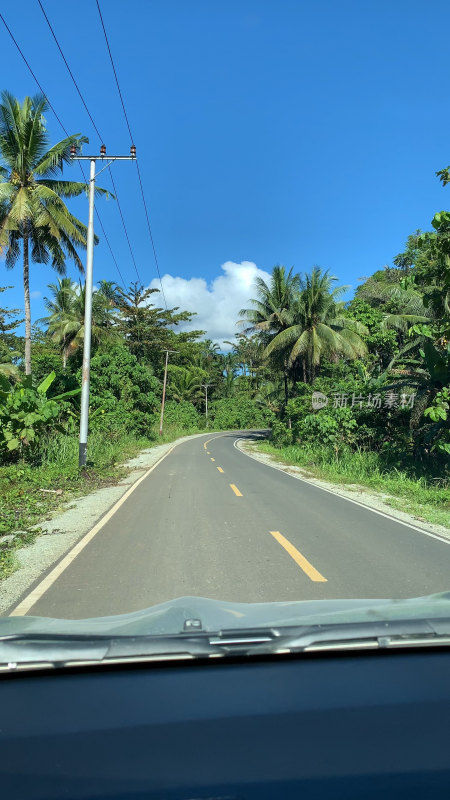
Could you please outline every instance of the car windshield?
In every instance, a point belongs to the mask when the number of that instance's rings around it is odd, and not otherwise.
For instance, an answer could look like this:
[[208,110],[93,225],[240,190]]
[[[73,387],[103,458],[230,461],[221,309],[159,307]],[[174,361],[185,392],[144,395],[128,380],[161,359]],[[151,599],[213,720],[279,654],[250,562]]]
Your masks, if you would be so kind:
[[0,35],[5,63],[0,100],[0,669],[24,661],[31,664],[148,657],[188,657],[347,647],[446,644],[450,639],[450,210],[450,146],[448,142],[447,54],[436,42],[436,22],[445,31],[450,12],[446,4],[333,2],[314,4],[275,0],[138,2],[128,14],[119,0],[77,3],[78,36],[71,5],[42,0],[26,4],[26,26],[11,3],[0,15]]

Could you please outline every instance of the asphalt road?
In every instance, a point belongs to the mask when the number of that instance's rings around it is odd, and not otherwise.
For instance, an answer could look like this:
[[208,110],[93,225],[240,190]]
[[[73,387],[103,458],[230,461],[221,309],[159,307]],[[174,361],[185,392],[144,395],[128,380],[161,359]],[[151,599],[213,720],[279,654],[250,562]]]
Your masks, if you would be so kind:
[[34,616],[78,618],[125,613],[185,595],[200,596],[237,602],[252,602],[333,598],[401,598],[427,594],[450,589],[450,544],[390,519],[250,458],[235,447],[237,434],[209,434],[178,445],[141,483],[104,526],[27,612]]

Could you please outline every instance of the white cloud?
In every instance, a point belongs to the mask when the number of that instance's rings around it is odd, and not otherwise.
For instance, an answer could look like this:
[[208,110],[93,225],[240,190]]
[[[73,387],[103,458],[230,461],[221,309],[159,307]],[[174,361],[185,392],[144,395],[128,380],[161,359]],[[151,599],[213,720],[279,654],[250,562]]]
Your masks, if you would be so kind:
[[[239,309],[248,306],[248,300],[254,296],[254,282],[257,275],[268,281],[270,274],[258,268],[255,263],[247,261],[236,263],[228,261],[221,266],[223,273],[218,276],[209,284],[202,278],[193,278],[187,279],[166,274],[162,279],[164,291],[169,309],[178,305],[180,310],[197,311],[196,315],[190,323],[180,324],[176,330],[189,330],[196,329],[205,330],[207,337],[220,344],[224,349],[228,349],[223,340],[232,340],[239,329],[236,325]],[[150,288],[160,288],[159,279],[153,279]]]
[[32,299],[36,299],[41,297],[42,295],[41,291],[36,290],[30,292],[30,298]]

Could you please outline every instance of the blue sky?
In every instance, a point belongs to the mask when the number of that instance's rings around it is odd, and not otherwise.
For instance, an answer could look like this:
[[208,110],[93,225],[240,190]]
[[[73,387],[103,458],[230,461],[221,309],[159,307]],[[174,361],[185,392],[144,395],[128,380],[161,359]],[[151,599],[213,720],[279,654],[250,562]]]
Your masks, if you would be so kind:
[[[315,4],[298,0],[138,0],[126,5],[118,0],[104,0],[101,4],[138,152],[161,271],[169,305],[178,304],[199,312],[197,324],[217,339],[227,338],[233,333],[235,312],[251,295],[251,283],[257,269],[268,272],[277,262],[304,272],[316,264],[331,270],[341,282],[356,287],[359,279],[390,262],[412,230],[428,227],[435,211],[450,207],[450,200],[434,172],[450,163],[450,105],[448,101],[448,57],[441,34],[450,24],[449,3],[416,0],[325,0]],[[129,138],[116,91],[94,0],[80,0],[75,4],[41,0],[110,153],[128,152]],[[98,152],[100,144],[61,60],[36,0],[23,0],[18,14],[13,3],[2,12],[67,129],[90,136],[89,150]],[[134,165],[124,162],[113,168],[142,283],[158,285]],[[21,98],[37,89],[1,22],[2,86]],[[98,201],[98,207],[126,283],[136,278],[115,202]],[[54,273],[38,264],[32,269],[33,318],[43,314],[42,296]],[[9,274],[0,260],[0,285],[15,284],[15,290],[1,297],[11,306],[23,307],[20,264]],[[119,279],[105,243],[95,249],[94,278]],[[57,120],[49,113],[48,124],[53,141],[63,138]],[[81,197],[71,205],[75,213],[87,220],[87,200]],[[75,167],[66,174],[78,176]]]

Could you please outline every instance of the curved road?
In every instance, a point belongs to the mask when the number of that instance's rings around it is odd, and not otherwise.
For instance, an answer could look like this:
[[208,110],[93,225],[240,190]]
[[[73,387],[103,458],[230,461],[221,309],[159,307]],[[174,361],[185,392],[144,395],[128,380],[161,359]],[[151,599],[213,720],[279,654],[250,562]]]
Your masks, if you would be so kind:
[[422,595],[450,589],[450,543],[388,518],[250,458],[234,446],[239,437],[236,433],[205,435],[178,445],[142,482],[71,563],[26,612],[34,616],[79,618],[126,613],[181,596],[201,596],[237,602],[252,602],[334,598],[398,598]]

